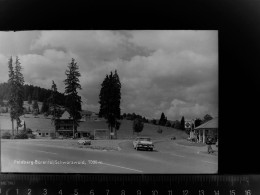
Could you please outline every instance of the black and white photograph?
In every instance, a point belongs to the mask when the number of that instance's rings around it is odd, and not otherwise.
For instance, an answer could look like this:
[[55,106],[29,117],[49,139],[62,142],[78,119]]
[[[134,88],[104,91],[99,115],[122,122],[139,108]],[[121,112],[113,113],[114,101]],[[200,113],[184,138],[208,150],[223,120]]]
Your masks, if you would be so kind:
[[218,84],[219,75],[218,30],[194,30],[58,30],[0,31],[0,116],[1,156],[1,172],[6,173],[86,173],[139,174],[218,174],[218,150],[219,146],[218,133],[219,99]]

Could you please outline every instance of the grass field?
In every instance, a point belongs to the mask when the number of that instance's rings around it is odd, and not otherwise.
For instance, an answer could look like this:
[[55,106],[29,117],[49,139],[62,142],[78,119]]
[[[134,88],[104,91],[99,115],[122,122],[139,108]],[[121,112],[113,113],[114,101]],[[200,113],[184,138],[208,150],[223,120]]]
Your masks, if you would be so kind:
[[[148,136],[152,138],[153,139],[162,139],[169,138],[175,135],[176,139],[184,139],[188,137],[188,136],[185,132],[168,127],[160,127],[163,131],[161,134],[157,133],[159,126],[154,125],[145,123],[143,131],[138,135],[141,136]],[[26,114],[25,117],[21,117],[21,119],[25,121],[26,125],[27,128],[31,128],[34,131],[38,129],[49,130],[54,130],[54,126],[52,124],[50,119],[48,118],[46,119],[43,115],[39,115],[39,117],[35,119],[33,115]],[[121,120],[121,124],[120,128],[118,132],[118,139],[131,139],[135,137],[137,137],[137,136],[136,132],[133,136],[133,132],[132,125],[133,121],[125,120]],[[93,133],[95,129],[107,129],[107,125],[106,121],[102,120],[100,121],[89,121],[81,122],[79,127],[78,130],[85,131],[89,131]],[[1,114],[0,117],[0,128],[3,130],[11,129],[11,123],[10,119],[9,114]]]

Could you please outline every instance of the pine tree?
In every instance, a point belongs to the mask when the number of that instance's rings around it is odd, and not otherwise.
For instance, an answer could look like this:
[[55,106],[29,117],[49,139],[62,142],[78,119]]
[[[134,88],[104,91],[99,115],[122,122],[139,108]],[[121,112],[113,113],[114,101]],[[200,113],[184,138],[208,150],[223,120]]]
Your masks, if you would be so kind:
[[17,125],[16,124],[17,130],[17,135],[18,133],[18,128],[22,126],[20,118],[21,114],[22,116],[24,112],[23,104],[24,96],[23,90],[24,80],[23,74],[21,72],[22,69],[21,64],[18,57],[16,57],[15,68],[14,74],[16,90],[15,107],[15,117]]
[[9,79],[8,81],[10,93],[9,94],[8,100],[8,104],[10,108],[10,116],[12,124],[12,134],[14,137],[14,127],[15,111],[15,79],[13,65],[13,61],[11,56],[8,62],[9,74]]
[[208,114],[207,114],[204,116],[203,123],[205,123],[210,120],[214,118],[210,115]]
[[159,125],[164,126],[165,126],[166,122],[167,122],[167,118],[165,116],[163,112],[161,115],[161,117],[159,121]]
[[4,106],[3,98],[4,97],[0,96],[0,106],[4,107],[2,106]]
[[38,102],[36,99],[33,103],[33,112],[37,115],[39,112],[39,107]]
[[120,119],[121,115],[120,103],[121,101],[121,85],[119,77],[116,70],[114,74],[111,72],[109,76],[107,74],[101,85],[101,88],[99,98],[100,108],[99,112],[99,116],[104,118],[107,119],[108,127],[110,131],[110,133],[114,133],[114,127],[115,129],[115,136],[117,139],[117,130],[120,128],[117,128],[118,120]]
[[49,110],[49,106],[46,100],[44,100],[41,108],[41,113],[47,113]]
[[38,87],[35,87],[33,91],[32,98],[33,100],[37,100],[38,102],[39,96],[39,92],[37,91],[39,91]]
[[199,126],[204,122],[199,118],[197,118],[194,122],[195,127],[194,128]]
[[184,116],[182,116],[181,121],[181,130],[185,130],[185,121]]
[[77,64],[73,58],[72,59],[71,63],[69,63],[68,68],[69,69],[65,71],[65,73],[67,77],[64,81],[65,85],[66,105],[66,107],[73,121],[73,137],[75,137],[75,131],[77,127],[78,125],[79,127],[79,119],[81,119],[81,115],[80,111],[82,110],[81,107],[81,98],[78,94],[77,90],[81,90],[81,86],[79,82],[79,78],[81,75],[78,69],[79,68]]
[[172,126],[170,121],[167,120],[166,124],[164,125],[167,127],[171,127]]
[[56,119],[61,117],[61,112],[59,106],[57,102],[58,100],[57,101],[57,96],[58,92],[57,91],[57,87],[54,81],[52,81],[51,92],[51,94],[48,100],[49,107],[48,110],[48,114],[52,115],[52,124]]
[[30,104],[31,106],[32,102],[32,98],[30,94],[28,97],[28,104]]
[[107,74],[104,80],[101,85],[101,88],[99,96],[100,109],[99,112],[99,117],[103,117],[107,118],[106,113],[106,111],[109,109],[107,108],[108,102],[108,98],[107,98],[109,91],[108,87],[109,85],[109,78]]

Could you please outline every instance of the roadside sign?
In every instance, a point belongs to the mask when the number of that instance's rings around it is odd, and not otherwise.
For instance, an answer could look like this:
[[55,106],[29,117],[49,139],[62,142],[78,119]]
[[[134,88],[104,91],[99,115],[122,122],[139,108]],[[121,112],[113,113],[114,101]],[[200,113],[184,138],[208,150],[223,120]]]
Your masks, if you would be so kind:
[[191,126],[190,122],[186,122],[185,125],[186,128],[190,128]]

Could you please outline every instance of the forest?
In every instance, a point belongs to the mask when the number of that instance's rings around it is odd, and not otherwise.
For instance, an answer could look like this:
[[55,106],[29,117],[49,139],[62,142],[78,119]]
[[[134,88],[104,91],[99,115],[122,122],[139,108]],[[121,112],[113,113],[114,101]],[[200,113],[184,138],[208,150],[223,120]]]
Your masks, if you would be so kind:
[[[28,101],[29,102],[35,100],[39,101],[37,102],[42,102],[47,101],[51,94],[51,89],[47,89],[36,86],[26,84],[24,85],[23,86],[23,93],[24,101]],[[0,83],[0,104],[4,101],[2,100],[7,100],[10,92],[10,88],[8,83]],[[57,95],[57,103],[62,106],[66,105],[65,104],[65,95],[62,93],[58,92]]]

